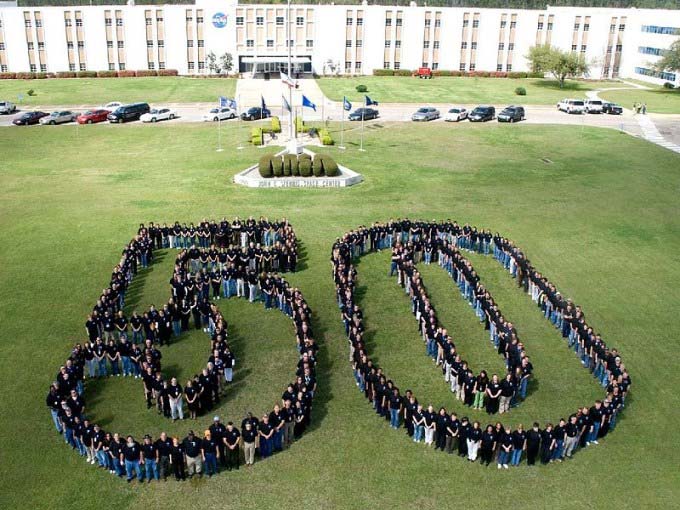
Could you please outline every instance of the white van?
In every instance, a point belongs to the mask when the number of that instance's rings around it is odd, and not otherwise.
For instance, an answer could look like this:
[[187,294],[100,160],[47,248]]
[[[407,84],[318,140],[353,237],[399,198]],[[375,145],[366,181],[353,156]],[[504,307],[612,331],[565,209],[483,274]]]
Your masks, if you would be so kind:
[[585,107],[585,103],[583,100],[573,99],[569,99],[567,98],[560,101],[557,106],[559,111],[563,111],[570,114],[582,114],[586,111]]
[[603,101],[599,100],[585,100],[585,112],[593,114],[599,114],[603,112]]

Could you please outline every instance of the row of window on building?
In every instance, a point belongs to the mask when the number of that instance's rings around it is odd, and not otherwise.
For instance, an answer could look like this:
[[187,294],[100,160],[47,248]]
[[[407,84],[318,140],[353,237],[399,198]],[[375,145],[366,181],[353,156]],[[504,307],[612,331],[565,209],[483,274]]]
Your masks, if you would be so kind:
[[[285,16],[276,16],[275,22],[277,26],[284,26],[285,22]],[[256,16],[255,21],[256,26],[264,26],[265,20],[264,16]],[[298,26],[304,26],[305,20],[303,16],[297,16],[294,23]],[[244,26],[245,20],[243,16],[236,16],[236,26]]]
[[680,28],[676,27],[666,27],[650,25],[642,25],[641,30],[642,32],[659,34],[672,35],[680,35]]
[[662,56],[668,51],[660,48],[649,47],[645,47],[641,46],[638,48],[638,52],[642,54],[654,55],[658,56]]
[[675,82],[676,78],[676,74],[670,72],[656,71],[652,69],[640,67],[635,67],[635,73],[638,74],[653,77],[672,82]]

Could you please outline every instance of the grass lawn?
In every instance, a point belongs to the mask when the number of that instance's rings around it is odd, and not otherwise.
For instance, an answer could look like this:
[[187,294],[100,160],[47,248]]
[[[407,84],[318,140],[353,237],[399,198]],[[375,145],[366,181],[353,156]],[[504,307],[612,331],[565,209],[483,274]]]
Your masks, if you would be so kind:
[[[518,102],[525,104],[555,105],[563,97],[585,97],[585,92],[605,86],[612,86],[612,82],[604,82],[568,81],[562,90],[556,80],[532,79],[475,78],[461,77],[438,77],[431,80],[426,80],[409,77],[388,77],[366,76],[349,78],[320,78],[317,82],[327,97],[340,102],[345,95],[352,101],[362,102],[365,94],[356,92],[356,86],[362,84],[367,86],[369,96],[376,101],[387,103],[410,103],[509,104]],[[527,96],[517,96],[514,91],[517,87],[525,87]]]
[[680,114],[680,90],[676,89],[667,89],[660,87],[652,86],[651,90],[632,89],[628,90],[614,90],[602,92],[599,96],[607,100],[621,104],[625,108],[632,109],[633,103],[638,102],[646,104],[648,113],[676,114]]
[[[3,475],[0,479],[0,508],[57,508],[178,509],[239,508],[355,509],[452,508],[462,501],[471,508],[487,507],[490,501],[521,501],[525,508],[671,508],[680,497],[677,473],[680,411],[676,311],[680,298],[680,219],[677,198],[680,158],[671,152],[611,130],[549,126],[468,125],[464,127],[397,124],[367,128],[363,153],[358,151],[358,130],[346,132],[347,150],[327,149],[340,162],[364,174],[366,182],[349,189],[247,189],[231,184],[231,177],[264,153],[256,148],[234,149],[249,134],[248,126],[221,131],[225,152],[216,153],[217,136],[214,126],[179,125],[3,130],[0,139],[0,262],[0,360],[0,395]],[[304,294],[315,314],[313,328],[322,347],[313,429],[291,449],[249,469],[191,482],[130,486],[89,465],[65,447],[54,430],[44,400],[47,387],[75,340],[83,340],[85,315],[106,283],[122,248],[140,222],[250,216],[289,217],[305,250],[300,272],[288,277]],[[564,464],[498,472],[418,446],[377,418],[353,382],[328,262],[330,246],[337,236],[359,224],[406,215],[412,218],[452,218],[505,233],[517,242],[541,271],[584,308],[589,321],[623,356],[634,383],[628,406],[614,434]],[[555,420],[603,393],[561,339],[493,260],[476,256],[471,259],[506,316],[514,322],[533,359],[537,377],[528,400],[506,418],[510,423]],[[371,353],[402,388],[412,387],[423,402],[450,407],[486,422],[486,418],[456,404],[420,344],[406,297],[388,273],[387,253],[366,256],[359,262],[359,300],[364,309]],[[218,302],[229,322],[238,358],[234,389],[218,411],[224,420],[241,418],[245,410],[261,411],[279,397],[295,365],[292,325],[281,314],[235,300]],[[204,429],[211,417],[174,425],[144,409],[141,382],[110,380],[87,387],[85,398],[103,428],[139,434]],[[439,314],[473,366],[501,370],[500,359],[452,283],[438,267],[426,267],[422,272]],[[169,370],[183,378],[205,363],[208,338],[196,331],[162,351]],[[174,254],[161,252],[160,261],[134,283],[134,305],[140,308],[166,299]],[[103,148],[113,157],[91,157]]]
[[[25,80],[0,80],[0,98],[17,103],[19,94],[23,95],[22,105],[101,105],[111,101],[132,102],[142,101],[152,103],[193,102],[216,102],[219,96],[234,97],[236,83],[235,79],[202,79],[182,77],[140,77],[138,78],[92,78]],[[27,93],[29,89],[34,89],[35,95],[30,97]]]

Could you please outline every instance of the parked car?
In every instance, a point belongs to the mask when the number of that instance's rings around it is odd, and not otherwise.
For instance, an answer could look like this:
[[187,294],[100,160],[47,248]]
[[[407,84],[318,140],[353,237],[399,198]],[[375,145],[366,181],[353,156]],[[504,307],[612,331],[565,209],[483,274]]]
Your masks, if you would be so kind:
[[39,123],[43,125],[53,125],[66,123],[74,121],[76,116],[73,112],[69,111],[55,111],[46,116],[39,119]]
[[149,112],[151,107],[146,103],[136,103],[132,104],[121,106],[107,116],[110,123],[121,123],[132,120],[137,120],[144,114]]
[[467,119],[468,115],[468,111],[462,107],[451,107],[445,115],[444,120],[448,122],[458,122]]
[[495,117],[495,107],[491,106],[482,105],[473,109],[468,116],[469,122],[484,122],[493,120]]
[[429,121],[438,119],[440,116],[440,111],[433,107],[422,107],[417,110],[411,117],[412,121]]
[[16,112],[16,105],[8,101],[0,101],[0,114],[10,114]]
[[251,120],[249,121],[255,120],[262,119],[270,117],[271,114],[269,109],[264,109],[260,107],[251,107],[245,112],[241,114],[241,119],[244,120]]
[[413,74],[419,78],[424,79],[432,79],[433,77],[433,73],[431,69],[427,67],[421,67]]
[[571,114],[581,114],[585,113],[585,104],[584,100],[572,99],[567,98],[560,101],[557,106],[558,110]]
[[107,120],[107,117],[110,112],[105,109],[98,109],[94,110],[89,110],[81,114],[76,117],[76,121],[80,124],[89,124],[102,122]]
[[123,106],[123,103],[115,101],[114,102],[110,102],[103,106],[102,109],[109,110],[107,111],[112,112],[114,111],[120,107]]
[[521,106],[517,106],[513,105],[505,108],[499,113],[497,118],[499,122],[508,122],[513,123],[519,121],[525,120],[525,109]]
[[29,125],[38,124],[40,119],[50,114],[40,111],[31,111],[21,114],[13,119],[12,123],[17,126],[22,125]]
[[234,108],[223,107],[221,108],[213,108],[207,113],[202,116],[203,121],[217,121],[229,119],[233,119],[237,116],[237,112]]
[[594,114],[595,113],[599,114],[603,112],[603,101],[599,100],[585,100],[585,109],[586,113]]
[[348,119],[351,121],[358,121],[362,120],[362,115],[364,120],[369,120],[378,118],[379,114],[378,110],[370,108],[358,108],[353,112],[349,114]]
[[602,108],[602,112],[605,113],[612,115],[621,115],[623,112],[623,108],[619,105],[614,103],[606,102],[604,102]]
[[175,111],[168,108],[163,108],[161,109],[153,109],[146,113],[140,116],[140,120],[145,123],[150,122],[154,123],[161,120],[173,120],[176,116]]

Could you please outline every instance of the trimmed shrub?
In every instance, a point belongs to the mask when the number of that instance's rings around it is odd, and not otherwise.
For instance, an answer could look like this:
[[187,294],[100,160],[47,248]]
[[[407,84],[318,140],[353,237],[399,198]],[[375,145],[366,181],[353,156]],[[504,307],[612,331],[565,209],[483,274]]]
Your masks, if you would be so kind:
[[323,167],[323,172],[326,176],[331,177],[337,176],[339,173],[339,169],[337,163],[328,155],[321,154],[317,154],[314,160],[314,164],[315,170],[317,166]]
[[525,87],[517,87],[516,89],[515,87],[514,93],[519,96],[526,96],[527,94]]
[[368,92],[368,90],[367,86],[361,84],[356,86],[356,91],[360,93],[364,93]]
[[374,69],[373,71],[373,75],[376,76],[394,76],[394,70],[388,69]]
[[16,73],[6,72],[4,73],[0,73],[0,79],[16,79]]
[[673,83],[669,82],[664,82],[663,87],[663,88],[668,89],[673,89],[675,88]]
[[178,70],[174,69],[165,69],[163,70],[159,70],[158,72],[158,76],[178,76]]
[[312,174],[312,162],[311,158],[303,158],[302,155],[299,158],[298,163],[300,176],[305,177],[310,177]]
[[254,145],[258,146],[263,144],[263,139],[262,128],[257,127],[253,127],[251,131],[251,143]]
[[78,71],[80,72],[76,72],[76,77],[79,78],[96,78],[97,76],[97,72],[95,71]]
[[509,79],[510,78],[516,79],[527,78],[528,74],[525,72],[509,72],[508,75]]
[[66,72],[57,72],[56,74],[56,78],[75,78],[77,73],[70,71]]
[[34,79],[35,77],[34,73],[23,72],[20,72],[16,73],[16,78],[19,79]]
[[155,70],[137,70],[136,73],[136,77],[141,77],[158,76],[158,72]]
[[312,163],[312,171],[314,176],[316,177],[320,177],[324,176],[324,168],[322,162],[316,158],[315,158]]
[[271,116],[271,131],[274,133],[281,133],[281,124],[279,119],[277,116],[273,116],[272,118]]
[[122,78],[131,77],[135,77],[136,75],[135,71],[131,70],[120,70],[122,71],[117,71],[117,77]]
[[306,153],[302,153],[298,155],[298,160],[306,159],[311,161],[312,159],[310,155]]
[[32,97],[36,95],[34,89],[30,89],[27,91],[27,95]]
[[97,71],[96,75],[100,78],[112,78],[117,77],[117,71],[105,70],[103,71]]
[[272,177],[273,173],[272,168],[272,156],[271,154],[265,155],[261,157],[258,164],[258,168],[260,175],[264,178],[268,178]]
[[280,177],[284,175],[283,170],[283,159],[279,156],[273,156],[271,159],[271,163],[272,171],[275,177]]
[[527,76],[529,78],[541,78],[541,79],[545,78],[545,77],[544,73],[540,72],[530,72],[532,73],[528,73]]
[[284,154],[284,175],[299,176],[298,159],[296,155],[290,154]]
[[332,144],[333,146],[334,142],[328,130],[324,128],[319,131],[319,137],[323,145],[327,146]]
[[[284,154],[282,159],[283,171],[283,175],[286,176],[291,176],[292,174],[292,163],[293,165],[292,159],[296,159],[295,157],[289,154]],[[295,164],[296,166],[296,162],[295,160]]]

